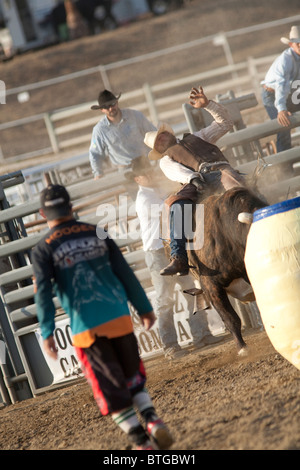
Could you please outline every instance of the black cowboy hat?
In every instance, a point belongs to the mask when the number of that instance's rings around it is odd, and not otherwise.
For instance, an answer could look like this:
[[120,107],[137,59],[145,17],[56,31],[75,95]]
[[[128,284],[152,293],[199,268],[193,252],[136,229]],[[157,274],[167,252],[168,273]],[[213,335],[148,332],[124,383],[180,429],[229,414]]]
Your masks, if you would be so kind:
[[113,103],[119,99],[121,95],[121,92],[120,94],[116,96],[110,91],[106,89],[99,93],[98,100],[99,105],[95,105],[91,106],[92,111],[93,110],[97,110],[101,109],[105,106],[107,106]]

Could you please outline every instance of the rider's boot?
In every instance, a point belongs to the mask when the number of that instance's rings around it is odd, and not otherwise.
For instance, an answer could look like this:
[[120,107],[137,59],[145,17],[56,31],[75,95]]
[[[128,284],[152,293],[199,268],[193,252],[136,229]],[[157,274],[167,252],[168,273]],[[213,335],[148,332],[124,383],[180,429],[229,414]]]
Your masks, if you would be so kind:
[[185,220],[188,212],[192,213],[192,201],[188,200],[178,200],[172,204],[170,211],[170,243],[171,257],[169,265],[160,271],[160,274],[164,276],[171,275],[176,275],[183,276],[189,274],[189,269],[187,253],[186,251],[187,235],[189,228],[185,226]]
[[171,275],[177,275],[181,276],[188,275],[189,271],[189,266],[186,257],[178,255],[173,256],[171,260],[170,264],[160,271],[160,274],[164,276]]

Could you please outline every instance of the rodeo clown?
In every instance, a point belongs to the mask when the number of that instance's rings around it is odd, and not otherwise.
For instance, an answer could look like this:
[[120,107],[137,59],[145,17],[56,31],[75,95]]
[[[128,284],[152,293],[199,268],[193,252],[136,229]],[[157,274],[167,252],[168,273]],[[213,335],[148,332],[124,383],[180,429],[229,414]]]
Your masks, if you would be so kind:
[[[55,307],[52,296],[54,289],[65,312],[69,315],[73,344],[82,369],[92,387],[95,399],[103,415],[111,415],[115,423],[124,431],[135,450],[167,449],[173,442],[172,436],[163,421],[157,417],[152,401],[145,387],[146,375],[143,363],[139,355],[137,341],[133,331],[133,326],[128,305],[129,300],[137,311],[146,330],[150,329],[154,323],[155,317],[152,307],[142,287],[113,240],[104,231],[101,237],[96,226],[74,220],[69,194],[63,185],[50,185],[41,192],[41,215],[46,218],[50,229],[34,248],[32,252],[32,261],[36,286],[35,298],[44,347],[47,354],[54,359],[59,358],[53,334],[55,327]],[[134,408],[138,410],[143,421],[142,426]]]

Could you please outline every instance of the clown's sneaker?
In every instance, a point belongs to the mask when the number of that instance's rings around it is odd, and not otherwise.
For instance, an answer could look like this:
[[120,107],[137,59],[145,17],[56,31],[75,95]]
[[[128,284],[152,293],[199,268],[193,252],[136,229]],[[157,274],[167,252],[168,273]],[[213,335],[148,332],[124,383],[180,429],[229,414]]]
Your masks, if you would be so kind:
[[135,449],[136,450],[147,450],[149,451],[154,450],[158,450],[158,448],[156,444],[152,442],[148,439],[144,442],[145,443],[136,446]]
[[173,441],[173,439],[167,427],[160,418],[155,420],[147,422],[147,430],[149,434],[154,440],[157,444],[159,449],[167,449],[172,445]]

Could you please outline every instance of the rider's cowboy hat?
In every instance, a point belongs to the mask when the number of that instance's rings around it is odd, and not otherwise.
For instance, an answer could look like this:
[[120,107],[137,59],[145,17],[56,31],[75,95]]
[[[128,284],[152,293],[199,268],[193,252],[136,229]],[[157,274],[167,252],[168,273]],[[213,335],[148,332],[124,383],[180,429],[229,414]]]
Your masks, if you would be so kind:
[[98,100],[98,105],[95,105],[91,106],[92,111],[93,110],[97,110],[101,109],[105,106],[107,106],[119,100],[121,93],[120,94],[116,96],[110,91],[106,89],[99,93]]
[[159,128],[158,131],[152,131],[145,133],[144,143],[153,150],[149,151],[148,158],[151,160],[158,160],[162,158],[162,155],[154,149],[155,143],[158,136],[160,134],[163,132],[168,132],[172,134],[172,135],[176,135],[175,134],[173,130],[168,124],[164,123],[162,123]]
[[289,36],[289,39],[287,38],[282,37],[281,40],[284,44],[295,43],[300,43],[300,26],[292,26],[291,29]]

